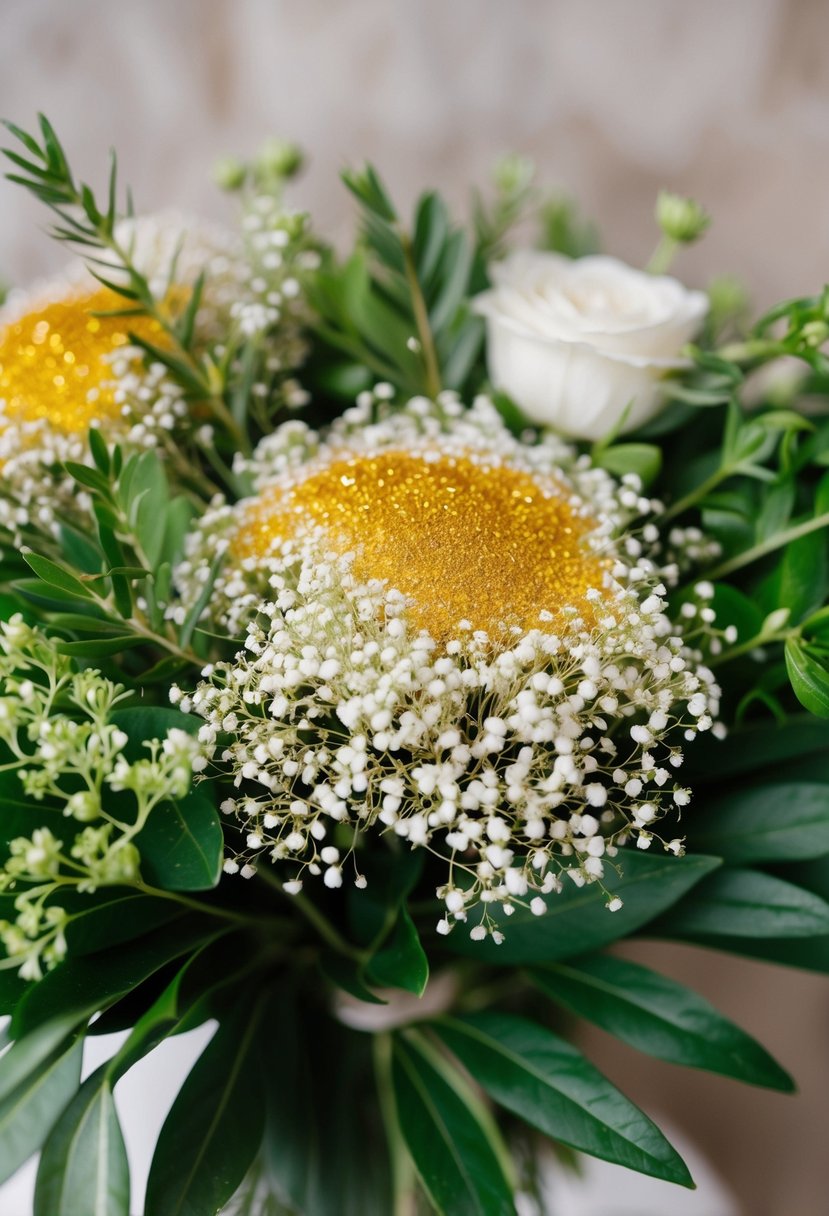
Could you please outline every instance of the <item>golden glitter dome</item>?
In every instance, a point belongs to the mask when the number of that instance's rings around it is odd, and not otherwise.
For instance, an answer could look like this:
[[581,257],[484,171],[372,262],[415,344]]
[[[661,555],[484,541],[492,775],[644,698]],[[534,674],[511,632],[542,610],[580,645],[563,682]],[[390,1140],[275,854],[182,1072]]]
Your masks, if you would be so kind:
[[323,526],[336,552],[355,553],[354,574],[361,580],[382,579],[412,600],[411,618],[439,641],[455,635],[461,619],[497,638],[504,625],[528,629],[541,626],[540,613],[546,609],[556,621],[565,609],[574,608],[587,620],[593,617],[587,590],[602,587],[607,564],[584,544],[595,523],[575,513],[560,486],[508,465],[483,465],[463,456],[429,456],[405,451],[389,451],[381,454],[337,460],[290,487],[272,487],[247,511],[231,545],[232,557],[266,556],[276,541],[297,536],[308,527]]
[[43,304],[0,328],[0,400],[4,401],[6,424],[32,423],[45,419],[50,429],[69,435],[84,435],[92,423],[104,424],[119,417],[121,408],[115,399],[110,356],[129,343],[129,331],[156,345],[165,345],[165,333],[157,320],[143,316],[120,317],[94,316],[98,312],[124,308],[129,303],[112,291],[103,287],[90,290],[78,289],[61,298]]

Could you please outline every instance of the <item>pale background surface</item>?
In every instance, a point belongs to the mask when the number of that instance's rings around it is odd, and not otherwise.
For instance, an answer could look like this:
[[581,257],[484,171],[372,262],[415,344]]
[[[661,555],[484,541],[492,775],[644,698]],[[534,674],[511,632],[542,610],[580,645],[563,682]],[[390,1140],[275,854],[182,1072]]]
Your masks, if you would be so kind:
[[[729,271],[744,277],[760,302],[813,291],[829,279],[829,5],[819,0],[360,0],[3,0],[0,10],[0,111],[25,126],[41,108],[55,121],[77,168],[100,184],[107,150],[113,144],[143,210],[170,203],[221,218],[228,205],[210,186],[209,166],[222,153],[250,154],[269,133],[291,136],[311,153],[311,168],[294,196],[332,234],[348,232],[350,209],[335,170],[370,157],[404,204],[424,185],[439,185],[459,208],[465,206],[469,183],[483,181],[496,154],[514,149],[535,157],[546,181],[580,197],[603,227],[608,248],[633,262],[643,262],[653,245],[652,203],[660,185],[695,195],[714,213],[716,223],[703,245],[685,255],[678,269],[690,283],[703,284],[711,274]],[[598,1064],[649,1109],[663,1111],[700,1146],[741,1199],[743,1216],[818,1216],[829,1209],[829,1164],[825,1144],[829,1087],[829,986],[825,980],[674,947],[639,946],[634,953],[692,984],[759,1037],[798,1078],[803,1092],[795,1101],[656,1063],[614,1047],[596,1031],[585,1044]],[[0,187],[0,277],[19,283],[58,266],[61,255],[37,232],[42,219],[21,193]],[[716,1216],[709,1197],[699,1196],[694,1216]],[[610,1205],[595,1216],[616,1216]]]

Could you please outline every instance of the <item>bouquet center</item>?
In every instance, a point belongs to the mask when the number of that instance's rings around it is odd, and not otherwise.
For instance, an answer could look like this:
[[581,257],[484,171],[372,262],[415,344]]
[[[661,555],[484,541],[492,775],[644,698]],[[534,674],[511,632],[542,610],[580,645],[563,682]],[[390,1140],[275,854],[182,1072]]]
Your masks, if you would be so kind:
[[596,522],[576,512],[566,489],[552,480],[509,466],[482,462],[469,456],[401,451],[387,451],[336,460],[296,484],[269,487],[246,513],[231,545],[234,558],[266,557],[275,545],[316,528],[322,529],[327,545],[341,554],[354,553],[354,575],[361,580],[383,580],[408,598],[410,620],[439,641],[456,635],[460,623],[496,638],[506,628],[546,628],[565,613],[593,620],[590,590],[604,586],[607,565],[586,542]]

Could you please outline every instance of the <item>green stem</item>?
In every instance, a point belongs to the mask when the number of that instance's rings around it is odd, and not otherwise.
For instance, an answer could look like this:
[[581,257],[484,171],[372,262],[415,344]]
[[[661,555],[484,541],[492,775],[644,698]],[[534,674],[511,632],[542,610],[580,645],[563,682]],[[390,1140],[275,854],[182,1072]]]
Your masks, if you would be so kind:
[[705,571],[705,578],[715,581],[760,559],[791,542],[829,525],[829,511],[803,523],[792,527],[741,553],[713,568]]
[[779,633],[764,635],[758,635],[724,653],[709,659],[707,665],[713,669],[762,647],[779,642],[784,642],[790,637],[799,635],[800,629],[789,629]]
[[646,269],[650,273],[656,275],[666,274],[680,246],[679,242],[667,235],[663,235],[648,263]]
[[426,393],[431,399],[435,399],[442,389],[439,365],[425,301],[417,274],[412,245],[409,236],[405,231],[400,231],[401,246],[403,250],[406,276],[411,295],[414,315],[425,366],[426,380]]
[[671,505],[662,515],[662,519],[666,521],[678,516],[704,498],[723,481],[735,473],[736,469],[728,466],[717,470],[697,487]]
[[392,1209],[389,1216],[416,1216],[413,1168],[400,1131],[393,1088],[391,1069],[393,1048],[391,1034],[384,1033],[373,1036],[373,1052],[375,1077],[385,1133],[387,1138],[392,1179]]
[[365,958],[365,952],[354,946],[341,936],[335,928],[313,903],[300,893],[290,894],[285,892],[282,882],[265,867],[259,867],[255,873],[274,889],[278,891],[296,907],[322,938],[333,950],[362,963]]
[[180,893],[153,887],[138,880],[128,885],[144,894],[172,901],[188,909],[239,925],[249,926],[253,925],[258,927],[266,923],[277,925],[283,929],[287,923],[283,918],[247,914],[204,903]]

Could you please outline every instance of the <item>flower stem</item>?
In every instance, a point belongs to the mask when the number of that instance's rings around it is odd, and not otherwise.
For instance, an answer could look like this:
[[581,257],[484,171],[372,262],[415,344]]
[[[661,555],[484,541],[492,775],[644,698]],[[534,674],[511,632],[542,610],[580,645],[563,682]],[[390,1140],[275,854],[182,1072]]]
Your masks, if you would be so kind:
[[680,246],[680,242],[664,234],[648,262],[646,269],[649,273],[656,275],[665,274],[669,269]]
[[427,310],[416,268],[411,240],[405,231],[400,231],[400,240],[403,251],[406,277],[410,290],[413,310],[423,357],[426,377],[426,393],[431,399],[435,399],[442,389],[439,366]]
[[364,962],[365,953],[347,941],[334,927],[312,902],[300,893],[290,894],[285,892],[282,882],[262,866],[256,872],[266,883],[279,892],[296,907],[314,928],[323,940],[335,951],[359,962]]
[[719,565],[705,572],[706,578],[716,581],[748,565],[802,537],[829,525],[829,512],[827,512],[776,534],[765,541],[746,550],[723,562]]
[[391,1167],[393,1196],[390,1216],[415,1216],[414,1175],[410,1159],[401,1135],[394,1096],[391,1073],[392,1051],[392,1040],[390,1034],[384,1033],[373,1036],[374,1071],[385,1133],[387,1137]]

